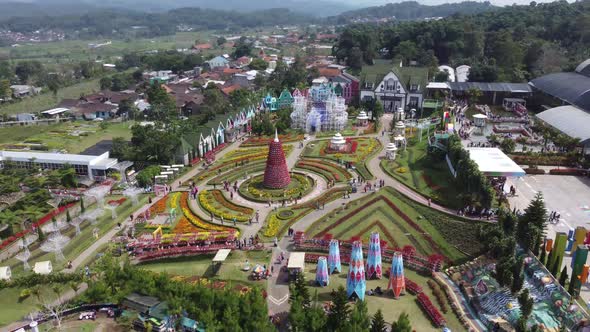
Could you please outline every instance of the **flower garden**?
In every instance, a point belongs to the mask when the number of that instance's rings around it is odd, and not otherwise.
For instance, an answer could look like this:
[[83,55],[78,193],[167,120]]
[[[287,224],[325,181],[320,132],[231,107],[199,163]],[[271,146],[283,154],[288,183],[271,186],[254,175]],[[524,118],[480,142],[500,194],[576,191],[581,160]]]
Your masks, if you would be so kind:
[[[262,146],[267,147],[270,141],[274,139],[274,136],[263,136],[259,137],[253,137],[249,138],[239,146],[243,148],[248,147],[258,147]],[[282,134],[278,136],[280,141],[284,143],[289,143],[301,141],[304,139],[304,134],[291,133],[289,134]]]
[[327,181],[331,181],[335,183],[345,183],[349,181],[352,177],[350,173],[339,165],[330,161],[322,159],[313,159],[303,159],[297,162],[296,169],[308,171],[319,175]]
[[[268,154],[268,147],[253,147],[251,148],[238,148],[227,153],[220,159],[216,161],[215,166],[209,167],[197,174],[194,180],[197,182],[212,178],[207,184],[221,184],[224,180],[233,182],[248,175],[264,169],[265,160]],[[291,145],[284,145],[283,147],[286,157],[294,149]],[[188,185],[188,180],[185,184]],[[239,169],[235,169],[239,166]]]
[[[350,239],[354,237],[367,241],[371,232],[377,231],[382,234],[382,240],[386,241],[390,248],[402,248],[409,245],[414,247],[420,255],[442,254],[449,263],[467,258],[466,253],[471,254],[479,252],[482,248],[476,238],[479,224],[449,216],[412,202],[391,188],[387,187],[374,194],[356,200],[318,220],[309,227],[306,233],[310,237],[323,237],[329,234],[335,238],[342,239]],[[455,235],[459,232],[464,235],[461,239]]]
[[407,150],[399,149],[395,160],[390,160],[384,159],[380,162],[380,166],[385,173],[406,185],[426,197],[430,197],[432,201],[451,208],[459,208],[464,206],[458,198],[458,192],[453,183],[445,161],[441,159],[432,158],[427,154],[428,141],[426,137],[420,142],[413,138],[409,140]]
[[[178,234],[186,234],[214,232],[225,232],[232,233],[238,230],[234,228],[213,224],[204,220],[194,213],[188,204],[189,200],[189,192],[172,192],[158,199],[149,209],[149,219],[145,221],[145,224],[141,223],[136,224],[136,230],[147,229],[155,229],[161,226],[165,238],[168,235],[174,236]],[[176,219],[167,224],[151,224],[150,220],[159,215],[168,214],[171,209],[177,209]]]
[[254,210],[250,208],[235,204],[227,199],[220,190],[202,190],[199,194],[199,205],[206,211],[213,214],[216,218],[223,218],[228,221],[235,220],[239,222],[248,222],[252,217]]
[[276,211],[270,213],[267,218],[265,227],[261,230],[259,235],[264,239],[270,240],[276,236],[277,237],[283,236],[292,225],[303,217],[317,209],[317,207],[342,197],[347,188],[345,187],[336,187],[328,190],[315,200],[285,208],[280,208]]
[[239,193],[246,198],[250,200],[259,202],[278,201],[297,198],[306,195],[314,189],[314,180],[309,176],[299,173],[291,172],[291,183],[286,188],[278,189],[271,189],[264,187],[263,182],[264,175],[257,175],[243,182],[239,188]]
[[382,144],[375,138],[354,138],[352,144],[356,143],[357,148],[354,152],[348,153],[326,153],[329,144],[329,140],[317,140],[308,144],[302,155],[307,158],[314,158],[325,159],[339,163],[350,163],[354,168],[358,174],[366,180],[374,179],[367,167],[365,163],[382,149]]

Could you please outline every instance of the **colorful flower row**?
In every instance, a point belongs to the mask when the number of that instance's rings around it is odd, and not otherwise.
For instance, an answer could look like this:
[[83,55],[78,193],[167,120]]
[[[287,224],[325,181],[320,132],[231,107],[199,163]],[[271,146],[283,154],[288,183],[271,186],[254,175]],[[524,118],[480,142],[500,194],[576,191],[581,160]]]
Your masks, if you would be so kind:
[[352,175],[345,170],[339,168],[339,166],[330,164],[326,162],[306,160],[303,160],[297,163],[297,167],[306,168],[310,168],[313,172],[314,168],[316,168],[322,171],[328,172],[332,176],[333,176],[336,181],[340,181],[340,174],[344,175],[346,180],[352,178]]
[[211,195],[212,194],[214,199],[224,207],[230,210],[234,211],[248,215],[250,215],[255,212],[254,211],[253,209],[235,204],[227,200],[220,190],[215,190],[211,191]]
[[435,325],[440,327],[445,326],[446,322],[443,316],[433,304],[428,296],[424,293],[419,293],[417,297],[418,297],[418,301],[422,307],[426,312]]
[[[193,214],[188,205],[188,192],[183,192],[181,198],[181,209],[184,215],[191,223],[197,227],[205,230],[220,231],[231,231],[232,228],[220,226],[206,222],[202,220],[197,216]],[[237,231],[236,229],[236,233],[240,233]]]
[[[421,227],[417,224],[389,199],[383,196],[378,196],[366,202],[357,208],[348,213],[347,215],[343,216],[316,235],[321,237],[352,217],[357,214],[362,210],[367,208],[367,207],[376,203],[380,200],[382,200],[399,216],[408,224],[418,232],[422,234],[423,238],[428,242],[432,249],[436,252],[442,252],[441,248],[436,244],[430,235],[423,231]],[[447,257],[443,256],[446,261],[450,261]]]
[[174,194],[173,192],[170,203],[170,207],[173,209],[176,209],[178,206],[178,201],[181,195],[181,193],[179,192],[175,192]]
[[405,283],[406,289],[409,293],[414,295],[422,293],[423,290],[421,286],[418,285],[418,284],[411,280],[406,277],[404,277],[405,279]]
[[161,198],[152,205],[149,209],[150,215],[154,216],[160,214],[165,213],[166,211],[167,205],[167,201],[169,197],[169,194],[167,194]]
[[194,225],[183,215],[176,224],[174,228],[172,229],[172,233],[177,234],[181,234],[190,233],[198,231],[202,231],[204,229],[199,228]]
[[[271,137],[252,137],[247,140],[243,143],[241,145],[242,147],[257,146],[268,145],[271,140],[275,138]],[[304,136],[301,134],[299,134],[295,136],[289,135],[279,135],[279,140],[284,143],[287,142],[292,142],[299,141],[303,140]]]
[[117,206],[122,204],[126,201],[126,197],[123,197],[116,200],[110,200],[106,203],[109,205],[117,205]]
[[[241,222],[247,222],[249,219],[249,215],[247,216],[239,212],[239,214],[228,213],[224,211],[219,209],[215,205],[214,207],[215,202],[222,203],[216,200],[211,196],[207,195],[210,193],[206,190],[203,190],[199,195],[199,202],[203,209],[211,213],[220,218],[230,221],[234,219]],[[224,200],[226,199],[222,198]]]
[[270,216],[269,221],[263,235],[267,237],[273,237],[277,236],[280,228],[281,223],[276,214],[274,214]]

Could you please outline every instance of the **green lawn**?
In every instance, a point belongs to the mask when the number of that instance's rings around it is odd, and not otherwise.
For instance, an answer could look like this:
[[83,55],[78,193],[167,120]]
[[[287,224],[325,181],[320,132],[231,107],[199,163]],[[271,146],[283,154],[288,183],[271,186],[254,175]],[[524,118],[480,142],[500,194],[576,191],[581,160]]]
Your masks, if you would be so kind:
[[31,130],[23,130],[22,127],[10,127],[0,128],[0,144],[9,144],[8,148],[13,144],[21,145],[32,144],[43,144],[50,150],[64,150],[70,153],[79,153],[100,141],[113,139],[115,137],[131,138],[131,132],[130,128],[134,122],[109,123],[106,129],[102,130],[97,122],[81,121],[74,122],[66,122],[47,126],[43,125],[32,127],[27,127]]
[[271,255],[270,251],[252,251],[248,252],[233,250],[228,257],[222,264],[218,272],[214,274],[211,262],[214,255],[206,255],[176,259],[168,259],[164,261],[151,262],[139,265],[139,267],[153,272],[190,277],[194,276],[227,281],[234,281],[242,283],[252,283],[261,284],[263,281],[253,281],[249,279],[251,272],[241,271],[247,259],[252,267],[257,264],[269,266]]
[[[389,186],[375,193],[351,202],[343,208],[334,211],[315,222],[305,231],[308,237],[322,237],[327,234],[332,234],[335,238],[346,241],[358,235],[364,242],[368,241],[371,232],[378,231],[382,240],[387,240],[389,247],[401,247],[412,244],[421,255],[443,254],[453,261],[462,261],[470,255],[477,254],[481,249],[481,243],[477,239],[477,232],[480,223],[466,221],[447,215],[410,201]],[[462,234],[462,238],[456,238],[458,233]],[[428,240],[427,235],[432,238],[432,242]]]
[[[62,322],[62,327],[58,330],[56,326],[54,326],[52,322],[45,323],[39,326],[41,332],[61,331],[62,332],[92,332],[96,331],[96,330],[99,325],[99,323],[91,321],[73,321],[69,322]],[[68,326],[72,324],[74,326]]]
[[[6,288],[1,290],[0,291],[0,326],[4,326],[22,318],[30,313],[30,312],[38,310],[38,301],[35,296],[30,296],[21,302],[19,302],[19,294],[23,288]],[[56,297],[50,287],[44,287],[40,289],[44,298],[52,299]]]
[[[422,332],[429,331],[440,331],[440,328],[435,328],[416,300],[417,296],[407,293],[396,300],[389,292],[382,296],[366,296],[365,299],[367,303],[369,314],[373,316],[378,309],[382,310],[385,321],[390,324],[397,319],[402,312],[408,313],[413,330]],[[318,295],[318,300],[321,304],[327,301],[331,301],[331,294],[332,289],[336,289],[341,285],[346,288],[346,272],[348,272],[348,266],[343,265],[343,273],[330,275],[330,284],[326,287],[319,287],[314,283],[316,270],[314,264],[307,263],[306,266],[305,275],[311,287],[310,294],[314,294],[317,289]],[[408,269],[404,269],[404,273],[407,278],[419,284],[430,298],[436,308],[440,311],[440,307],[430,289],[426,283],[428,278],[418,274]],[[448,305],[449,311],[444,315],[448,327],[453,331],[464,331],[464,329]],[[366,290],[375,289],[378,285],[385,291],[387,288],[387,277],[380,280],[367,280]],[[390,264],[384,264],[384,271],[390,268]]]
[[45,93],[29,98],[25,98],[18,102],[0,106],[0,114],[5,114],[12,115],[25,112],[28,113],[33,113],[43,111],[54,107],[63,99],[77,99],[82,95],[97,92],[99,91],[99,79],[93,79],[95,80],[86,81],[67,87],[65,87],[59,90],[56,97],[51,93]]
[[383,170],[388,174],[424,196],[429,197],[435,202],[451,208],[458,208],[462,207],[462,203],[458,197],[459,193],[453,183],[453,178],[449,171],[444,159],[440,160],[429,158],[427,150],[428,142],[424,132],[425,136],[421,143],[414,139],[409,139],[407,150],[399,149],[395,161],[383,159],[380,164]]

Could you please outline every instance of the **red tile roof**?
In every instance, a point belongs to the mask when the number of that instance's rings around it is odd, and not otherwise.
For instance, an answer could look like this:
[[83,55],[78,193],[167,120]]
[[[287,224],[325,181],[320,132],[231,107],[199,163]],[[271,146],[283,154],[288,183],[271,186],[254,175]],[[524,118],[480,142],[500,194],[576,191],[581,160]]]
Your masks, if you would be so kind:
[[202,50],[206,50],[211,49],[213,48],[211,44],[209,43],[204,43],[202,44],[198,44],[194,46],[195,49]]
[[223,93],[228,96],[229,96],[230,93],[236,90],[241,88],[241,86],[236,84],[237,85],[231,85],[227,87],[221,89],[222,93]]
[[331,68],[326,67],[322,68],[318,68],[320,75],[329,78],[335,77],[341,75],[341,71],[340,70],[336,68]]

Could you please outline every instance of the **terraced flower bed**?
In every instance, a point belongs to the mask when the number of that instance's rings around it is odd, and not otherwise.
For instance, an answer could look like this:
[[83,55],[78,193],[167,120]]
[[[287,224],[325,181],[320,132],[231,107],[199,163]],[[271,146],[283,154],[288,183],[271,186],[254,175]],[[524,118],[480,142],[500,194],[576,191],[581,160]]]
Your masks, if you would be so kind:
[[354,141],[357,142],[358,146],[355,152],[347,154],[342,153],[330,154],[325,154],[325,152],[330,140],[318,140],[310,143],[303,152],[303,156],[309,158],[316,158],[329,160],[335,162],[346,162],[352,164],[359,175],[367,180],[373,179],[373,176],[365,165],[373,156],[383,148],[381,144],[376,138],[366,138],[354,138]]
[[199,204],[203,209],[219,218],[223,217],[224,219],[229,221],[234,219],[239,222],[248,222],[254,213],[253,209],[236,204],[230,201],[224,196],[220,190],[204,190],[199,193]]
[[263,172],[265,168],[265,160],[261,160],[250,163],[248,163],[235,169],[235,168],[222,174],[215,177],[207,182],[208,185],[221,185],[225,181],[232,183],[238,180],[243,179],[248,176],[257,173]]
[[338,183],[346,182],[352,178],[351,174],[337,164],[320,159],[303,159],[296,164],[296,169],[306,170],[317,174],[321,176],[328,181],[332,181]]
[[278,237],[283,235],[293,224],[308,214],[317,209],[317,207],[342,197],[344,192],[349,189],[347,187],[339,187],[330,189],[314,200],[300,204],[285,208],[281,208],[269,214],[266,220],[266,226],[261,230],[260,235],[268,240],[276,236]]
[[[413,246],[419,254],[427,256],[434,254],[444,255],[446,262],[464,259],[468,256],[452,244],[459,242],[462,237],[471,238],[477,235],[477,227],[465,227],[464,221],[455,219],[451,216],[443,214],[424,206],[416,206],[414,202],[409,202],[392,188],[386,187],[375,194],[353,201],[343,208],[336,210],[320,219],[310,226],[305,233],[311,238],[321,238],[329,234],[335,238],[345,240],[357,237],[366,242],[371,232],[376,231],[382,233],[382,239],[388,242],[388,247],[392,248],[396,247]],[[441,233],[440,228],[453,228],[456,240],[449,242],[445,229],[445,237]],[[428,214],[428,220],[423,217]],[[438,221],[445,220],[443,224]],[[456,235],[462,234],[461,238]]]
[[291,173],[291,183],[286,187],[282,189],[273,189],[265,188],[263,184],[264,175],[259,175],[245,181],[239,186],[239,193],[244,197],[250,200],[260,202],[277,201],[281,201],[286,199],[295,198],[306,195],[314,189],[314,180],[310,177],[300,173]]
[[[198,182],[224,172],[256,162],[266,160],[268,153],[268,147],[259,147],[257,148],[241,148],[228,152],[211,167],[201,172],[195,177]],[[283,149],[287,157],[293,148],[291,145],[284,145]]]
[[[263,136],[261,137],[252,137],[248,139],[239,146],[242,147],[247,147],[268,146],[269,142],[274,139],[274,136]],[[305,138],[303,134],[287,134],[285,135],[279,135],[279,140],[284,143],[294,142],[301,141]]]
[[180,205],[183,215],[192,225],[196,226],[196,228],[208,231],[225,231],[229,232],[236,231],[239,235],[239,229],[231,227],[213,224],[202,219],[194,213],[188,204],[189,195],[188,192],[182,192],[180,199]]

